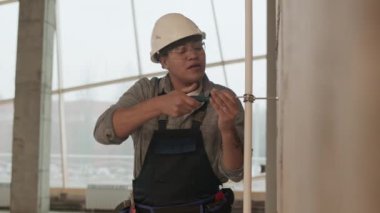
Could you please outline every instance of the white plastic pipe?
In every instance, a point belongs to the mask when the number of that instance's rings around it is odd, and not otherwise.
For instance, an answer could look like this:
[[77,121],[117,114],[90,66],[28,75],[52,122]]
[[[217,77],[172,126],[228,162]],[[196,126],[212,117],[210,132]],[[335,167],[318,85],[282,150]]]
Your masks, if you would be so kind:
[[[244,176],[243,209],[243,213],[251,213],[251,187],[252,175],[251,170],[252,160],[252,103],[245,100],[244,138]],[[253,56],[252,41],[253,38],[252,33],[252,0],[246,0],[245,3],[245,95],[252,95],[252,71],[253,73],[252,64],[252,54]]]

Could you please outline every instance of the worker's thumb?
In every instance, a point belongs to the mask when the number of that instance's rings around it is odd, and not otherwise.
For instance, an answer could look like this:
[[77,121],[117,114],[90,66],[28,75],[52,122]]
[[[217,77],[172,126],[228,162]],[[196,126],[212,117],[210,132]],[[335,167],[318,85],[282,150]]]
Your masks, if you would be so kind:
[[188,93],[189,93],[197,89],[198,87],[198,83],[194,83],[189,86],[182,89],[181,91],[187,94]]

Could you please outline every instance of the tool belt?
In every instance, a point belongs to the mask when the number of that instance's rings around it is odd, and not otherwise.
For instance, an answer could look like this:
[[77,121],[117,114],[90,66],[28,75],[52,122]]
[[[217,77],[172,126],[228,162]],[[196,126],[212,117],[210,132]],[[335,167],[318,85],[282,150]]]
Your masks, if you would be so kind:
[[115,212],[120,213],[181,213],[230,213],[231,211],[232,205],[234,201],[234,195],[232,190],[228,188],[224,188],[216,193],[216,194],[208,198],[189,203],[177,205],[169,206],[159,206],[159,207],[144,205],[136,203],[135,205],[135,209],[131,209],[131,200],[124,201],[116,207]]

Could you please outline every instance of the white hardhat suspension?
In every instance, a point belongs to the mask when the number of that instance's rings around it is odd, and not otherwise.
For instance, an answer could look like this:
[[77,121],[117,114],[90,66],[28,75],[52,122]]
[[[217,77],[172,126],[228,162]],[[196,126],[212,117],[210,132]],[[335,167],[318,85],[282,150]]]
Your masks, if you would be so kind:
[[158,54],[161,49],[174,42],[189,36],[198,35],[202,36],[202,40],[205,38],[205,33],[201,31],[198,27],[193,21],[181,14],[177,13],[169,13],[159,18],[156,22],[152,32],[151,41],[151,51],[150,53],[151,61],[157,63],[159,62],[158,58]]

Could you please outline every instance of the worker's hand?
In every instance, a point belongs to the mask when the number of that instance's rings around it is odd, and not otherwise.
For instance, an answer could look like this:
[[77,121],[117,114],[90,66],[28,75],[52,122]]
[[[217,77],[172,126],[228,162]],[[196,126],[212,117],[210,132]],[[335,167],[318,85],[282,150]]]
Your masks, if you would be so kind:
[[238,106],[238,100],[234,94],[227,90],[219,90],[213,89],[211,92],[211,103],[213,107],[216,111],[218,115],[218,126],[220,130],[220,131],[229,130],[233,129],[235,125],[235,119],[238,114],[239,111]]
[[188,93],[197,89],[198,85],[199,84],[195,83],[185,88],[179,91],[180,90],[175,90],[165,95],[159,96],[158,99],[159,99],[158,106],[162,114],[165,114],[173,117],[177,117],[190,113],[194,110],[198,108],[201,104],[193,98],[190,97],[185,94]]

